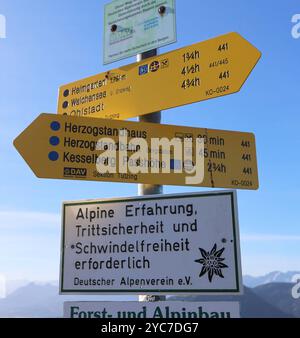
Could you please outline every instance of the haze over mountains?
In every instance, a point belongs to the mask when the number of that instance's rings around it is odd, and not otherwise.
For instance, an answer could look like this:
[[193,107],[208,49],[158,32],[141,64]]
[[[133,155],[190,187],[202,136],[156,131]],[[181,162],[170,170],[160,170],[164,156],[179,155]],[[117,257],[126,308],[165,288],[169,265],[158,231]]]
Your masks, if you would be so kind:
[[[241,306],[241,316],[245,318],[258,317],[262,318],[267,317],[279,318],[284,317],[296,317],[300,318],[300,299],[293,299],[291,291],[294,285],[291,281],[293,276],[300,273],[300,272],[272,272],[266,275],[258,277],[244,276],[244,281],[245,287],[243,296],[200,296],[178,297],[170,297],[170,300],[203,301],[239,301]],[[99,296],[95,297],[79,296],[58,296],[58,285],[57,281],[41,282],[14,281],[7,284],[7,297],[0,300],[0,317],[62,317],[63,305],[63,301],[86,300],[108,300],[108,298]],[[137,297],[122,297],[122,300],[137,300]],[[114,296],[114,300],[119,299]]]
[[243,280],[244,284],[245,285],[249,287],[257,287],[255,286],[271,283],[292,283],[293,276],[297,275],[298,273],[300,276],[300,271],[290,271],[286,272],[274,271],[263,276],[255,277],[247,275],[243,276]]

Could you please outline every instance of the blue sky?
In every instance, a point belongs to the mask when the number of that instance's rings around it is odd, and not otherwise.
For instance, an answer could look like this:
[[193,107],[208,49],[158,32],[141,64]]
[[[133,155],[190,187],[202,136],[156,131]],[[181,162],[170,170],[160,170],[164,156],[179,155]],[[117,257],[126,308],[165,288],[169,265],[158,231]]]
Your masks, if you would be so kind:
[[[55,0],[1,0],[0,14],[5,15],[7,22],[7,39],[0,39],[0,147],[1,155],[0,178],[0,273],[12,279],[58,280],[60,240],[60,214],[62,201],[92,198],[100,198],[137,195],[137,185],[110,183],[45,180],[37,179],[13,147],[12,140],[42,112],[55,113],[58,89],[60,85],[126,64],[134,62],[134,57],[103,67],[102,61],[103,5],[108,1],[92,0],[87,1]],[[243,273],[256,275],[275,270],[300,270],[299,174],[300,164],[299,107],[300,69],[299,65],[300,39],[294,39],[291,34],[292,26],[291,19],[293,15],[300,12],[300,1],[246,0],[209,1],[189,0],[177,0],[177,43],[159,49],[162,53],[233,31],[238,32],[261,50],[263,57],[240,92],[236,94],[170,110],[163,112],[163,123],[171,124],[253,132],[256,136],[260,186],[259,191],[238,191],[238,197]],[[164,192],[169,193],[202,191],[207,189],[184,187],[165,187]]]

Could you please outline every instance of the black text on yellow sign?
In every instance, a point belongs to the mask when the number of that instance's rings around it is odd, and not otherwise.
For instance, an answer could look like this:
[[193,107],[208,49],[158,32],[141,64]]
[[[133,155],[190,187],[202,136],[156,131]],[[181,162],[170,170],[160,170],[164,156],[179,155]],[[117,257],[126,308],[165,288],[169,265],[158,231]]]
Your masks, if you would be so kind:
[[122,120],[145,114],[222,96],[234,93],[239,91],[260,58],[261,54],[257,49],[236,32],[224,35],[136,63],[93,76],[62,86],[59,91],[58,113],[67,115],[118,119]]
[[[165,125],[155,125],[147,123],[99,119],[90,119],[50,114],[42,114],[26,129],[15,139],[14,145],[36,175],[41,178],[102,181],[109,182],[142,183],[147,184],[184,185],[225,188],[248,189],[254,190],[258,188],[258,179],[255,142],[255,138],[252,133],[238,132]],[[170,157],[164,162],[161,147],[154,148],[152,141],[162,138],[180,140],[186,139],[193,141],[189,150],[193,159],[189,162],[175,152],[175,147],[170,147]],[[202,140],[201,157],[203,161],[203,179],[197,183],[186,178],[193,178],[192,171],[179,169],[186,168],[192,163],[197,170],[197,155],[195,146],[197,138]],[[141,148],[129,144],[135,139],[142,140],[148,147],[147,154],[149,158],[143,159],[133,158]],[[99,171],[98,165],[106,166],[115,160],[114,172]],[[156,151],[159,158],[156,162],[150,157]],[[115,152],[115,157],[106,155],[108,150]],[[133,161],[139,172],[133,172]],[[162,172],[169,165],[170,172]],[[127,143],[119,139],[126,136]]]

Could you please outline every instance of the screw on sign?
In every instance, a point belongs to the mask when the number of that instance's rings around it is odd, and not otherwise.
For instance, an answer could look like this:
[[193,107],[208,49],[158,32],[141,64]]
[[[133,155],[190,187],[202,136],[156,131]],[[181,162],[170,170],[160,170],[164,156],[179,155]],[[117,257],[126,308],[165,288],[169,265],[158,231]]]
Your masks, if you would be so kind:
[[111,27],[111,32],[116,32],[118,27],[116,24],[113,24]]
[[166,12],[166,7],[164,6],[160,6],[158,10],[158,12],[162,17]]

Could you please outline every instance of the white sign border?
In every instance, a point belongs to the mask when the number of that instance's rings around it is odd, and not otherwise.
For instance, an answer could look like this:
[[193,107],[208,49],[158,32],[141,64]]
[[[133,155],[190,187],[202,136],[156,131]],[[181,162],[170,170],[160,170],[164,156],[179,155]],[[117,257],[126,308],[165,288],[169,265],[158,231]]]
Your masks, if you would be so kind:
[[[190,193],[166,194],[129,197],[123,197],[99,199],[93,199],[77,201],[71,201],[63,202],[62,207],[61,240],[60,272],[59,285],[59,294],[62,295],[137,295],[141,294],[146,295],[176,295],[180,296],[195,295],[242,295],[243,293],[242,272],[241,261],[240,240],[237,201],[237,194],[236,190],[220,190],[218,191],[213,191]],[[154,290],[140,289],[116,290],[98,290],[93,289],[88,290],[64,289],[63,286],[64,266],[65,230],[64,224],[65,222],[65,207],[72,205],[78,205],[119,202],[145,200],[158,200],[163,199],[201,197],[213,196],[230,195],[231,197],[231,201],[233,225],[233,234],[235,239],[234,244],[235,267],[236,281],[236,289],[220,290],[212,289],[214,290],[192,290]]]

